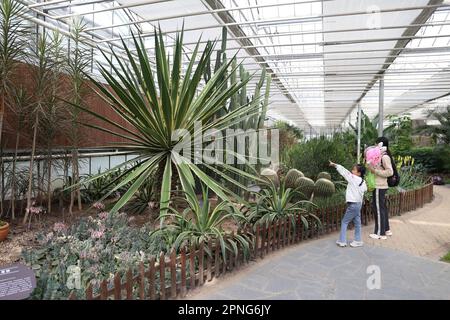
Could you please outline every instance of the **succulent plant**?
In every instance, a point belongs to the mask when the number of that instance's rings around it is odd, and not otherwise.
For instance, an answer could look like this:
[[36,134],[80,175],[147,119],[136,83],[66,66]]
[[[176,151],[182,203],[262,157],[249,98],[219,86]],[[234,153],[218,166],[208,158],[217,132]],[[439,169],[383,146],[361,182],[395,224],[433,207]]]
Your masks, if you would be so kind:
[[331,181],[332,178],[331,177],[330,173],[326,172],[320,172],[317,177],[317,179],[326,179]]
[[270,184],[270,182],[273,183],[277,188],[279,185],[279,179],[276,171],[273,170],[269,168],[266,168],[261,171],[261,176],[266,179],[267,179]]
[[301,171],[300,171],[296,169],[290,169],[287,173],[284,179],[285,187],[288,188],[293,188],[293,189],[298,187],[297,182],[298,179],[305,176],[304,175]]
[[315,189],[315,185],[313,180],[309,178],[305,177],[301,177],[296,180],[296,183],[298,190],[302,195],[302,200],[306,200],[310,199],[311,196]]
[[333,182],[329,180],[324,178],[321,178],[316,181],[314,189],[314,195],[320,197],[328,197],[335,193],[335,186]]

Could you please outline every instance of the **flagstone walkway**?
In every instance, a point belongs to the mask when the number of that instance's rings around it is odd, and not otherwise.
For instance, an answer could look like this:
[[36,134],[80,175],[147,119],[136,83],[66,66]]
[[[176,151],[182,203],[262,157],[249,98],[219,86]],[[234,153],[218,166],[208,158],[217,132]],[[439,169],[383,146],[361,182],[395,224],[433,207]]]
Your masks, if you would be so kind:
[[[361,248],[338,248],[335,243],[337,233],[318,240],[313,240],[276,252],[233,273],[212,281],[188,295],[186,299],[231,299],[235,300],[248,299],[375,299],[450,299],[450,264],[437,260],[450,249],[450,186],[435,187],[435,200],[418,210],[390,219],[391,229],[394,235],[387,240],[374,240],[367,238],[374,226],[363,227],[365,246]],[[348,238],[352,238],[350,230]]]

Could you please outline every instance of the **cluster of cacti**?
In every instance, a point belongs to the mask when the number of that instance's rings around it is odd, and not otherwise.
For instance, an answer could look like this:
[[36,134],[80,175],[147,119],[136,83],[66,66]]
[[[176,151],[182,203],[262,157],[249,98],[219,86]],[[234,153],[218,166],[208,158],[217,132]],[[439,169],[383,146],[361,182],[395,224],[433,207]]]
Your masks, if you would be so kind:
[[[244,115],[241,121],[231,126],[232,129],[238,129],[247,130],[252,129],[256,130],[263,128],[269,102],[269,98],[271,82],[271,78],[266,71],[263,67],[260,78],[256,85],[255,92],[252,94],[247,92],[247,85],[243,85],[241,89],[232,96],[229,101],[225,101],[223,107],[217,111],[217,116],[222,116],[234,110],[239,109],[250,104],[260,106],[260,112],[256,114],[252,114]],[[222,33],[222,39],[221,46],[217,53],[215,64],[213,69],[211,61],[208,61],[207,66],[203,75],[205,83],[208,83],[214,73],[221,67],[229,63],[226,53],[227,45],[227,30],[224,26]],[[217,88],[217,90],[225,90],[230,87],[236,85],[238,81],[246,83],[252,76],[241,64],[239,67],[235,56],[231,61],[230,66],[228,70],[229,74],[228,81],[225,87]],[[241,175],[237,175],[232,177],[241,184],[247,184],[246,178]],[[236,166],[241,170],[250,172],[247,165],[239,164]],[[234,184],[231,188],[237,193],[240,191]],[[226,134],[224,131],[223,136],[225,146],[226,144]],[[245,155],[249,154],[248,146],[246,146]],[[255,168],[259,171],[259,165]],[[235,153],[237,146],[235,145]]]
[[321,172],[318,176],[316,182],[309,178],[304,176],[302,172],[296,169],[290,169],[282,179],[275,171],[269,168],[261,170],[261,176],[269,182],[273,182],[275,186],[279,186],[281,181],[286,188],[296,189],[301,195],[298,200],[309,200],[315,197],[329,197],[336,192],[334,183],[331,180],[331,175],[327,172]]
[[[261,106],[260,113],[253,115],[249,115],[242,120],[242,122],[235,125],[235,129],[241,129],[245,130],[250,129],[258,129],[263,127],[268,107],[271,81],[271,77],[267,75],[265,68],[263,67],[260,78],[256,86],[254,94],[249,96],[247,92],[247,85],[243,86],[240,91],[235,94],[230,100],[231,101],[225,103],[223,109],[219,111],[220,114],[228,112],[249,104],[249,103],[254,105],[258,104]],[[222,31],[221,49],[217,51],[217,54],[214,69],[211,68],[211,63],[209,60],[204,72],[203,77],[206,83],[212,78],[212,69],[215,72],[222,66],[228,63],[226,52],[227,46],[227,29],[224,27]],[[241,64],[238,69],[236,58],[232,58],[230,70],[231,74],[229,78],[229,85],[232,86],[236,84],[238,79],[238,73],[241,82],[246,82],[252,76]],[[262,95],[262,90],[265,84],[264,98]],[[221,88],[222,91],[227,88]]]

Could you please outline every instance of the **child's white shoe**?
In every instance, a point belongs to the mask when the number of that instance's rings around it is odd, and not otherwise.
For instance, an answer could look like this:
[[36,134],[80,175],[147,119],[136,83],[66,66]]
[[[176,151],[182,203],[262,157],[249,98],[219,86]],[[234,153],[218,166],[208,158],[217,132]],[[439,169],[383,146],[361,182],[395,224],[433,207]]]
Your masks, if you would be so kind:
[[392,236],[392,234],[393,236],[392,231],[389,230],[385,232],[386,236]]
[[339,240],[335,242],[337,243],[336,244],[341,247],[346,247],[347,245],[347,243],[345,242],[340,242]]
[[351,247],[361,247],[363,246],[363,242],[361,241],[352,241],[350,244]]

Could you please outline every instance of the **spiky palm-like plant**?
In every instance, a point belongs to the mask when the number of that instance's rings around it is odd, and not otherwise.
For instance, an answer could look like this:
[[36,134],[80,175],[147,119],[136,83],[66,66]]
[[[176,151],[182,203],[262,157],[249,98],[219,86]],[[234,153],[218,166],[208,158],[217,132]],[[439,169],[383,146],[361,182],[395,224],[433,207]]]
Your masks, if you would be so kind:
[[436,119],[439,123],[438,125],[427,125],[421,126],[416,129],[417,132],[431,135],[434,139],[439,138],[446,144],[450,144],[450,106],[446,106],[445,110],[434,110],[428,113],[428,118],[432,118]]
[[[212,210],[208,196],[208,190],[202,184],[202,199],[200,202],[194,192],[190,191],[185,192],[185,196],[188,206],[181,214],[173,208],[169,208],[169,213],[161,215],[161,218],[169,217],[173,220],[170,224],[164,225],[160,228],[152,232],[151,236],[162,235],[166,237],[171,235],[173,242],[173,247],[177,250],[186,243],[196,246],[202,242],[206,244],[211,244],[210,240],[215,239],[220,245],[223,256],[225,260],[227,252],[232,252],[235,257],[238,253],[238,244],[246,257],[250,254],[250,247],[252,244],[252,239],[246,234],[227,234],[222,228],[222,224],[228,219],[245,220],[245,218],[230,201],[224,201],[220,203]],[[206,252],[211,255],[211,247],[206,246]]]
[[[231,177],[230,173],[239,173],[251,179],[258,180],[254,176],[225,164],[213,166],[203,162],[201,166],[176,152],[177,143],[189,135],[195,139],[204,135],[207,130],[213,129],[219,131],[230,127],[244,118],[257,114],[259,105],[249,104],[220,116],[216,114],[229,99],[250,80],[238,81],[232,85],[226,85],[232,72],[228,72],[231,62],[220,67],[206,84],[202,88],[201,80],[209,58],[213,51],[214,43],[208,42],[201,56],[197,58],[200,41],[196,46],[190,58],[190,63],[182,76],[183,32],[177,35],[173,52],[173,64],[166,50],[162,33],[155,30],[155,51],[156,61],[155,72],[141,37],[133,36],[135,52],[122,40],[129,64],[113,52],[113,60],[104,54],[107,66],[99,65],[100,72],[110,88],[109,90],[99,82],[91,78],[99,94],[117,115],[128,124],[125,126],[80,106],[79,108],[101,120],[111,128],[87,124],[86,125],[111,134],[127,141],[114,145],[131,154],[137,154],[137,158],[123,163],[118,166],[127,168],[123,174],[116,180],[117,184],[110,192],[114,192],[123,185],[132,182],[131,186],[111,210],[115,212],[128,202],[155,169],[160,180],[160,207],[162,213],[167,212],[171,192],[172,176],[175,170],[179,177],[183,190],[192,193],[196,177],[223,200],[233,193],[204,173],[205,168],[217,173],[224,179],[246,189],[246,187]],[[185,130],[181,138],[173,142],[172,138],[178,130]],[[202,125],[201,129],[194,132],[194,126],[199,121]]]
[[320,220],[315,215],[308,212],[306,207],[312,203],[305,200],[296,201],[300,192],[296,189],[286,188],[283,184],[279,187],[272,183],[269,187],[262,190],[258,202],[250,208],[248,218],[249,221],[258,224],[263,224],[268,225],[279,219],[284,219],[288,218],[295,230],[295,218],[297,214],[300,214],[301,220],[305,228],[308,229],[309,225],[306,217],[310,216],[320,224]]

